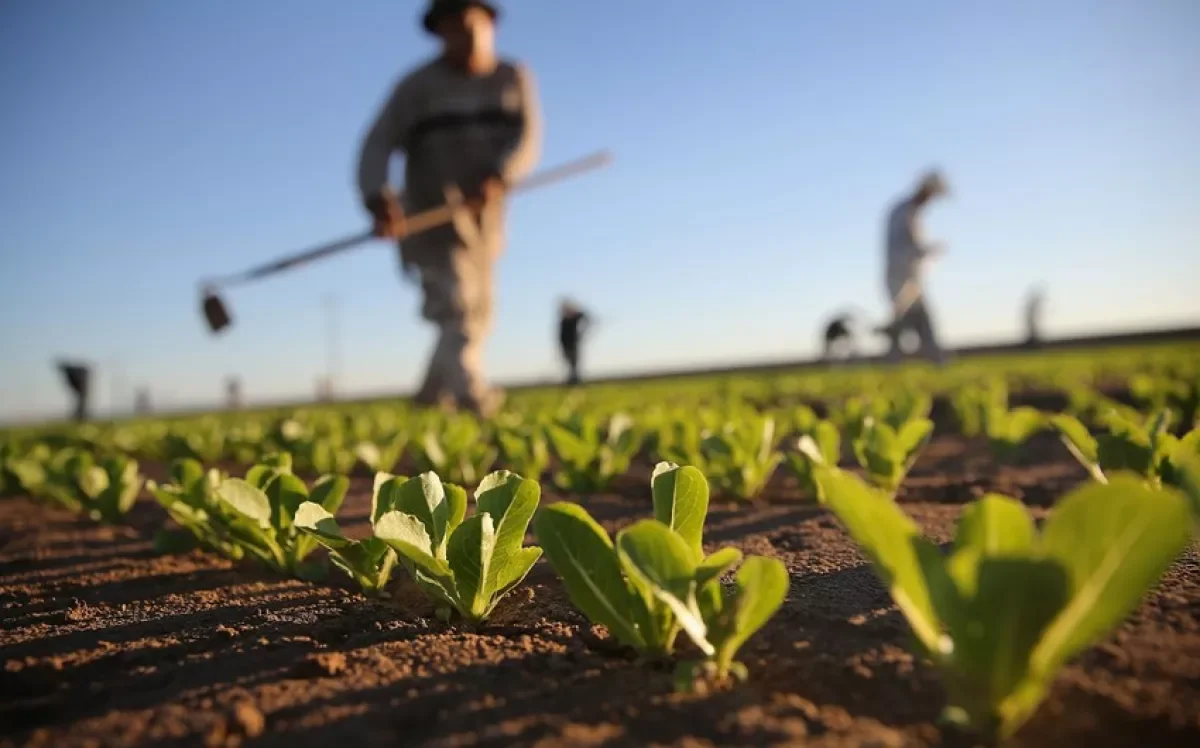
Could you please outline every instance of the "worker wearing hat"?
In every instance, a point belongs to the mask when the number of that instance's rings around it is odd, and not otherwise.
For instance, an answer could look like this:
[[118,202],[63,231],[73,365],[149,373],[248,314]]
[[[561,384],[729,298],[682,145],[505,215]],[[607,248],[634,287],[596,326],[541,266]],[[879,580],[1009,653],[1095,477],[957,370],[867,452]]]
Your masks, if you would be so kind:
[[918,335],[922,356],[940,363],[944,360],[944,353],[938,343],[925,302],[922,281],[928,262],[943,252],[942,246],[926,242],[922,234],[920,219],[922,211],[934,199],[948,193],[948,187],[942,174],[935,170],[924,174],[913,193],[900,200],[889,212],[886,230],[886,286],[892,306],[893,321],[880,330],[890,337],[889,359],[901,356],[900,337],[906,330]]
[[[531,72],[520,63],[499,59],[493,46],[499,10],[491,3],[462,0],[433,0],[422,18],[423,27],[441,41],[439,55],[400,78],[368,132],[359,155],[358,184],[364,204],[373,217],[377,236],[400,239],[400,257],[406,275],[420,282],[424,295],[422,315],[438,327],[438,339],[416,399],[420,404],[451,403],[485,416],[495,412],[503,395],[487,385],[482,370],[482,348],[492,324],[494,264],[503,252],[505,240],[505,189],[531,172],[541,155],[541,118],[537,90]],[[451,224],[405,237],[405,216],[460,198],[470,206]],[[397,151],[405,156],[405,183],[402,193],[391,188],[388,178],[389,159]]]

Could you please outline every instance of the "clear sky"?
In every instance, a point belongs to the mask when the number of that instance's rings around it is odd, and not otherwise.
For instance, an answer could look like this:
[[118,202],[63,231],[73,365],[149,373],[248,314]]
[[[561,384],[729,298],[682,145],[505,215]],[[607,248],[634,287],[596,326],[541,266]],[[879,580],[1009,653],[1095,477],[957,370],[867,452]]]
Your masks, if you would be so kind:
[[[929,213],[928,232],[948,242],[949,255],[932,272],[927,290],[943,336],[949,343],[1018,336],[1021,301],[1033,283],[1047,288],[1046,326],[1051,334],[1200,322],[1200,2],[1187,0],[844,1],[524,0],[509,3],[499,34],[502,51],[529,61],[538,76],[547,123],[543,166],[608,147],[618,160],[605,171],[522,198],[513,205],[509,248],[499,272],[497,324],[486,359],[499,379],[559,376],[552,331],[558,296],[571,293],[602,320],[585,354],[594,373],[812,354],[823,316],[850,303],[883,317],[881,225],[887,207],[929,164],[944,167],[956,194]],[[417,25],[417,0],[7,0],[0,10],[0,419],[64,412],[67,400],[50,362],[57,355],[88,357],[99,366],[98,407],[129,409],[134,385],[148,385],[158,408],[220,402],[225,375],[238,373],[249,400],[310,395],[326,361],[325,297],[337,299],[342,392],[402,391],[415,387],[434,336],[418,318],[417,291],[401,282],[393,248],[383,243],[228,294],[236,326],[220,339],[207,335],[198,310],[196,282],[360,229],[365,224],[351,180],[360,137],[395,78],[436,50]]]

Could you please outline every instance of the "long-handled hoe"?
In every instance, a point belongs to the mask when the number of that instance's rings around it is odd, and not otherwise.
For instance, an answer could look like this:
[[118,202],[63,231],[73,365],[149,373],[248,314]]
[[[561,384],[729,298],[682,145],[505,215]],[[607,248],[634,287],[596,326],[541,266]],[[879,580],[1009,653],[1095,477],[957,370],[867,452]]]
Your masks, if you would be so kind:
[[[376,237],[368,230],[284,257],[239,273],[201,281],[202,311],[211,333],[218,333],[231,325],[232,319],[227,307],[217,292],[222,289],[258,281],[284,271],[344,252],[361,246]],[[605,150],[540,172],[515,185],[510,192],[524,192],[564,180],[606,165],[611,161],[611,154]],[[449,195],[446,203],[438,207],[407,217],[406,226],[408,237],[459,220],[474,208],[459,195]]]

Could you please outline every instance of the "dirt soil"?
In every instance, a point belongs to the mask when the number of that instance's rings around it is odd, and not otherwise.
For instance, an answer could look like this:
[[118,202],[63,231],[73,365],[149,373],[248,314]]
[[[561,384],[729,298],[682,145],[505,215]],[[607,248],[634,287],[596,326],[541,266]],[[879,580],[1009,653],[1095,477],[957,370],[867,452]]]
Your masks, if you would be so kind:
[[[673,693],[671,668],[640,665],[573,610],[546,561],[539,562],[527,584],[502,603],[491,625],[475,633],[437,622],[430,605],[399,572],[391,601],[369,601],[335,572],[324,585],[287,580],[204,553],[157,557],[150,541],[163,516],[150,502],[136,509],[130,527],[103,527],[17,498],[0,504],[0,746],[247,745],[687,745],[808,744],[822,746],[970,745],[969,739],[936,725],[944,696],[933,668],[908,653],[906,625],[858,551],[829,513],[804,502],[791,480],[780,474],[759,506],[713,504],[705,550],[728,544],[785,560],[793,578],[786,606],[742,651],[751,682],[704,696]],[[1200,555],[1194,547],[1117,632],[1064,671],[1045,704],[1013,743],[1026,746],[1200,746]],[[1037,439],[1021,465],[996,467],[984,444],[940,435],[923,456],[901,496],[905,509],[938,541],[949,539],[963,502],[992,490],[1021,497],[1042,517],[1053,499],[1085,477],[1054,439]],[[648,514],[649,464],[640,465],[608,494],[582,501],[610,531]],[[370,482],[356,479],[341,519],[352,534],[366,532]]]

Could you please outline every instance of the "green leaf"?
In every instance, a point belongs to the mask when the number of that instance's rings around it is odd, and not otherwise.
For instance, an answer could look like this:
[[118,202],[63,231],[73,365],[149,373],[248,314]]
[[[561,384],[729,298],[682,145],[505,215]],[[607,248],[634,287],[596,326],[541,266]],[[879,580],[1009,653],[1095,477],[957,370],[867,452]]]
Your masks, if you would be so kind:
[[373,470],[379,470],[382,459],[381,450],[377,445],[371,442],[359,442],[353,449],[354,454],[357,459],[369,468]]
[[78,482],[83,494],[90,498],[94,499],[98,497],[103,491],[109,487],[110,480],[108,475],[102,467],[92,465],[85,468],[79,475]]
[[384,541],[425,574],[439,581],[452,579],[451,568],[446,561],[435,557],[431,539],[428,534],[425,524],[416,516],[398,511],[392,511],[383,515],[375,525],[374,530],[376,537]]
[[1107,485],[1092,484],[1074,491],[1059,502],[1043,527],[1042,546],[1045,557],[1059,561],[1068,571],[1071,593],[1070,601],[1048,630],[1033,654],[1035,671],[1050,675],[1069,659],[1102,637],[1123,620],[1187,545],[1192,527],[1184,498],[1171,489],[1153,490],[1133,476],[1115,475]]
[[450,516],[450,506],[446,499],[446,490],[436,473],[426,472],[414,479],[405,482],[399,486],[394,498],[394,509],[417,518],[421,521],[432,544],[432,552],[438,558],[445,559],[445,549],[448,538],[448,524]]
[[1074,457],[1092,474],[1093,478],[1102,482],[1104,477],[1100,469],[1099,448],[1096,440],[1079,420],[1073,416],[1065,414],[1050,416],[1050,423],[1058,432],[1062,440]]
[[694,561],[698,562],[703,558],[702,539],[709,501],[709,486],[703,474],[694,467],[680,467],[671,463],[660,462],[655,469],[651,480],[655,518],[679,534],[691,549]]
[[1000,724],[1007,733],[1028,716],[1044,694],[1044,688],[1020,687],[1029,679],[1049,682],[1030,672],[1030,655],[1046,628],[1067,602],[1069,583],[1064,569],[1054,560],[1012,557],[1003,558],[989,557],[979,563],[973,593],[964,599],[959,615],[952,619],[950,633],[954,643],[953,661],[954,675],[950,684],[952,702],[967,710],[973,723],[990,731]]
[[264,492],[246,481],[234,478],[229,478],[222,482],[217,490],[217,495],[223,504],[250,521],[259,528],[265,530],[271,528],[272,508],[268,498]]
[[572,602],[593,622],[605,626],[614,637],[627,645],[640,649],[645,646],[645,640],[638,628],[636,607],[641,603],[625,581],[612,543],[608,535],[581,506],[568,502],[560,502],[542,509],[534,519],[535,534],[552,566],[560,577]]
[[449,565],[453,573],[455,593],[462,606],[459,612],[471,620],[478,621],[487,615],[491,596],[487,585],[491,561],[497,540],[492,517],[485,512],[480,512],[463,522],[449,538],[447,553]]
[[932,421],[926,418],[919,418],[905,422],[896,433],[896,444],[902,455],[902,462],[906,467],[911,465],[920,451],[928,442],[932,436],[934,425]]
[[841,450],[841,438],[840,433],[836,425],[829,421],[824,420],[817,423],[811,435],[815,442],[824,461],[830,466],[836,466],[839,462]]
[[784,602],[790,587],[790,577],[784,564],[781,560],[757,556],[746,559],[736,576],[736,588],[725,610],[732,612],[732,624],[716,644],[716,658],[723,675],[729,670],[738,649],[780,609]]
[[916,524],[885,494],[870,488],[854,475],[826,467],[818,467],[816,476],[828,506],[871,561],[877,574],[908,621],[916,637],[929,652],[937,653],[944,649],[940,622],[934,611],[927,582],[917,550],[923,540]]
[[395,476],[385,472],[377,472],[374,477],[372,495],[371,521],[373,525],[384,514],[395,509],[396,500],[401,486],[409,480],[405,477]]
[[333,515],[320,504],[313,501],[307,501],[300,506],[296,513],[294,522],[297,529],[313,535],[324,545],[329,548],[338,549],[344,548],[353,542],[344,537]]
[[[1171,479],[1172,485],[1180,490],[1187,497],[1194,520],[1200,524],[1200,453],[1196,452],[1196,447],[1185,438],[1176,447],[1171,457]],[[1200,430],[1195,430],[1188,436],[1200,435]]]
[[268,481],[263,491],[268,498],[272,510],[271,519],[271,525],[277,530],[281,530],[291,527],[295,512],[303,502],[309,500],[308,489],[303,480],[290,473],[278,473]]
[[468,501],[466,490],[458,485],[450,484],[444,484],[445,495],[448,509],[446,531],[447,535],[453,532],[464,520]]
[[170,468],[170,474],[174,483],[187,491],[195,484],[205,479],[205,473],[203,467],[199,461],[189,458],[184,458],[173,461]]
[[1046,424],[1046,420],[1042,413],[1035,408],[1024,406],[1013,409],[1008,415],[1009,420],[1008,431],[1009,436],[1015,443],[1022,443],[1026,441]]
[[245,478],[246,482],[260,490],[264,489],[268,482],[273,479],[276,474],[276,470],[271,466],[263,464],[258,464],[251,467],[247,472]]
[[498,597],[502,596],[520,584],[543,554],[542,548],[535,546],[530,546],[518,550],[506,560],[504,574],[496,574],[494,593]]
[[524,479],[520,476],[506,471],[499,471],[485,477],[475,493],[479,512],[490,514],[496,527],[495,553],[490,566],[486,589],[489,595],[504,589],[523,577],[529,571],[528,554],[521,556],[522,545],[530,522],[539,504],[540,488],[536,481]]
[[344,502],[349,486],[349,479],[344,476],[327,475],[322,477],[313,485],[309,496],[309,500],[318,504],[332,515],[336,514]]
[[949,570],[960,593],[967,596],[974,594],[974,586],[978,577],[978,566],[983,559],[1004,556],[1022,557],[1030,554],[1034,546],[1036,534],[1032,519],[1022,502],[995,494],[989,494],[967,506],[963,511],[958,527],[954,545],[954,553],[949,562]]
[[706,637],[707,629],[701,615],[695,593],[696,564],[686,541],[666,525],[656,520],[642,520],[618,533],[616,543],[619,558],[627,576],[639,583],[657,601],[668,608],[695,644],[710,656],[715,650]]
[[742,561],[742,551],[732,547],[725,547],[706,557],[696,568],[695,579],[698,585],[702,586],[719,577]]

